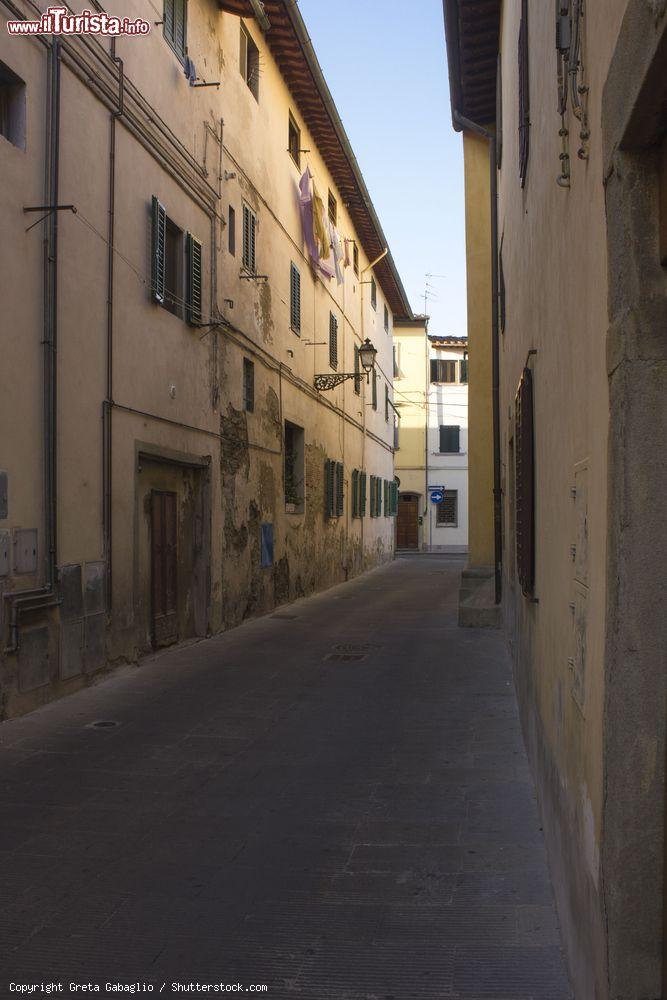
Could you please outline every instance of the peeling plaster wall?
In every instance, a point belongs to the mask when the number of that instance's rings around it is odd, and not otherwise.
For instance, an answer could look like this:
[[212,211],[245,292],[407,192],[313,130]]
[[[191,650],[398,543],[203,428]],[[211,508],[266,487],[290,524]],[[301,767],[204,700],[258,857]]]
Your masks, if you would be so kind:
[[[378,284],[376,310],[370,306],[370,271],[358,276],[348,267],[342,287],[315,276],[304,253],[297,199],[299,173],[287,151],[288,116],[295,115],[319,193],[336,197],[341,236],[357,238],[347,209],[254,21],[246,25],[260,50],[260,96],[256,102],[239,71],[240,18],[221,12],[212,0],[188,3],[187,44],[199,76],[221,88],[192,89],[160,29],[123,50],[126,113],[116,120],[111,491],[112,536],[105,538],[102,409],[107,389],[107,297],[110,113],[91,80],[105,74],[107,92],[117,94],[119,69],[102,54],[90,55],[86,38],[67,41],[98,68],[78,76],[66,54],[62,63],[60,202],[76,204],[79,213],[59,215],[58,562],[62,579],[84,599],[88,578],[100,578],[99,602],[67,615],[57,607],[22,617],[20,656],[0,656],[0,716],[16,715],[87,684],[96,672],[137,658],[151,643],[150,493],[161,488],[177,494],[178,620],[179,640],[214,633],[305,594],[328,587],[393,556],[394,519],[352,519],[349,486],[353,468],[393,480],[393,419],[384,420],[384,385],[392,380],[392,319],[384,330],[384,293]],[[0,219],[6,238],[0,247],[0,272],[8,278],[3,301],[9,363],[0,367],[0,423],[15,429],[0,458],[0,470],[7,473],[9,509],[0,522],[0,541],[17,528],[37,529],[37,564],[29,573],[0,575],[0,592],[39,586],[44,577],[42,426],[42,228],[28,232],[20,206],[44,204],[46,58],[38,41],[29,38],[19,48],[9,40],[1,14],[0,58],[27,83],[27,150],[0,139]],[[157,195],[174,224],[203,243],[203,328],[195,329],[151,300],[151,199]],[[351,382],[321,396],[313,389],[314,374],[329,371],[328,331],[331,312],[339,319],[339,373],[354,370],[354,347],[368,335],[378,348],[379,407],[373,412],[365,380],[358,395]],[[305,430],[306,497],[303,514],[289,514],[284,501],[283,443],[286,418]],[[345,462],[345,516],[328,522],[322,495],[325,457]],[[257,215],[257,280],[240,279],[243,203]],[[289,263],[301,270],[302,318],[300,337],[289,328]],[[248,413],[243,402],[243,358],[255,365],[255,408]],[[148,1],[118,0],[117,16],[156,18]],[[261,567],[261,525],[273,525],[274,555],[272,566]],[[229,253],[229,206],[236,210],[236,254]],[[0,602],[2,646],[7,637],[7,601]],[[359,247],[360,269],[370,263]]]

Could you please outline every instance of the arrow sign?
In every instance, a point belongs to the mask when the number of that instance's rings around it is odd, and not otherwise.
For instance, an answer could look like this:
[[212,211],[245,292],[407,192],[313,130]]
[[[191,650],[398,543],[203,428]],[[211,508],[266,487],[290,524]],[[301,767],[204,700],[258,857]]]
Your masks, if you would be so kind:
[[438,504],[442,503],[444,499],[444,493],[440,490],[432,490],[430,494],[430,499],[433,504]]

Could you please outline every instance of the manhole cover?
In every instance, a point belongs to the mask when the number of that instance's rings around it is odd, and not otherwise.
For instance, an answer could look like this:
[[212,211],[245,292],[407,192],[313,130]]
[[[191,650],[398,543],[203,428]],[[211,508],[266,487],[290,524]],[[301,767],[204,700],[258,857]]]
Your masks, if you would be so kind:
[[367,654],[361,653],[333,653],[324,657],[324,660],[341,662],[360,661],[367,659]]
[[119,726],[121,724],[117,721],[109,720],[100,720],[87,724],[86,728],[105,729],[114,728]]
[[366,643],[337,643],[339,644],[334,644],[332,648],[338,653],[353,654],[370,652],[380,648],[380,646],[376,644]]

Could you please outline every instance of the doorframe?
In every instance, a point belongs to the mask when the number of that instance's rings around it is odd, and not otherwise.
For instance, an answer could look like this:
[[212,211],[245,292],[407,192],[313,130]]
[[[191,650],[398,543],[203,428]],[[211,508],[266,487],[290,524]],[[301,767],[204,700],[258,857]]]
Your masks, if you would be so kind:
[[[422,495],[417,491],[408,489],[402,490],[402,492],[399,488],[398,505],[399,512],[402,498],[411,498],[415,500],[417,504],[417,546],[413,549],[401,549],[401,551],[413,551],[418,552],[422,550],[422,545],[423,527],[419,523],[419,514],[421,498]],[[396,523],[396,548],[398,548],[398,524],[399,516],[397,512]]]

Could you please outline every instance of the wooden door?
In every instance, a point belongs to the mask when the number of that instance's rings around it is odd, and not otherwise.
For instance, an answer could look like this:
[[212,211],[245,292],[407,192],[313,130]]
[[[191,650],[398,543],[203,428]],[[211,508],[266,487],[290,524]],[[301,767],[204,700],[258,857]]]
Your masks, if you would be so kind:
[[177,593],[177,498],[175,493],[167,492],[153,491],[151,498],[151,553],[152,575],[152,622],[153,642],[156,647],[164,646],[174,643],[178,640]]
[[419,542],[418,537],[419,533],[418,526],[418,498],[414,496],[399,496],[397,524],[397,536],[396,545],[398,549],[418,549]]

